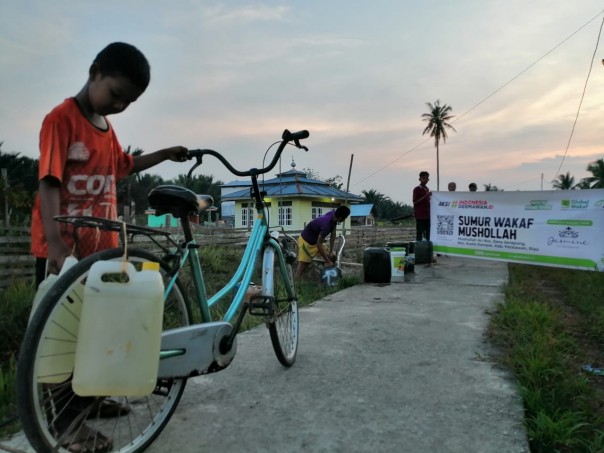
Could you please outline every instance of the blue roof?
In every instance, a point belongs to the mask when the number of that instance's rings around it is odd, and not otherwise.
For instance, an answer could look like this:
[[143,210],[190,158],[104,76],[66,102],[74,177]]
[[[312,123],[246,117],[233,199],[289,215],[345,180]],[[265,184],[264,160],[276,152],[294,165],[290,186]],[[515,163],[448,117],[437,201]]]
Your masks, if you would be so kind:
[[[268,197],[281,196],[316,197],[330,197],[342,199],[346,198],[352,202],[364,201],[364,197],[358,196],[330,186],[323,181],[307,178],[304,172],[293,169],[280,174],[276,177],[265,181],[259,180],[259,187],[266,192]],[[231,193],[222,197],[222,200],[226,200],[248,199],[250,195],[250,190],[248,186],[247,188],[237,191]]]
[[357,204],[355,205],[351,205],[350,210],[351,208],[351,212],[350,216],[352,217],[363,216],[369,216],[374,205],[372,204]]
[[251,186],[251,181],[249,180],[235,180],[228,183],[223,184],[219,187],[230,187],[247,186]]

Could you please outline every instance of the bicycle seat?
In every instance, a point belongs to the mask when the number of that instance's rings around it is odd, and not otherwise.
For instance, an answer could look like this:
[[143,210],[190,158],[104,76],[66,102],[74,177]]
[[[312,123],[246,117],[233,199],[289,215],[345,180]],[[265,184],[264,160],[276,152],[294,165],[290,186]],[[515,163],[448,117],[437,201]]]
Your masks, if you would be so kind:
[[174,185],[161,185],[153,189],[149,192],[148,199],[150,207],[155,210],[155,215],[170,214],[176,218],[184,218],[192,214],[200,214],[205,211],[213,205],[213,198],[209,195],[201,195],[195,194],[192,190],[182,187]]

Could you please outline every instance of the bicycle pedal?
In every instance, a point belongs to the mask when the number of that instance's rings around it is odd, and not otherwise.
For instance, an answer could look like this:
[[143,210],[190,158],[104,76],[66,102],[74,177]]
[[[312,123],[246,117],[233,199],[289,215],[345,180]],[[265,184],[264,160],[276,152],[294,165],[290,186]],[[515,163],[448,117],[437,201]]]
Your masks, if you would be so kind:
[[249,305],[249,314],[257,316],[272,316],[275,308],[274,297],[261,295],[256,295],[250,298]]

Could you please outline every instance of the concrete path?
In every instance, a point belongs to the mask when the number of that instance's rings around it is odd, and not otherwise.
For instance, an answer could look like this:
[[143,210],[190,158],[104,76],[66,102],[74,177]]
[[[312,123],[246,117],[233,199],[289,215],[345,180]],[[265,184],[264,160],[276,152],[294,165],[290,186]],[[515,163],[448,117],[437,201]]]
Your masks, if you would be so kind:
[[521,404],[509,376],[497,367],[491,357],[494,352],[484,337],[489,312],[502,298],[501,287],[507,280],[507,266],[502,263],[442,256],[434,266],[417,266],[415,274],[406,274],[406,282],[386,285],[366,284],[339,292],[300,311],[300,342],[298,359],[291,369],[283,369],[274,356],[267,330],[263,327],[241,335],[234,364],[223,372],[191,380],[176,415],[150,451],[213,452],[489,452],[497,453],[528,452]]
[[284,369],[274,356],[267,329],[263,327],[242,334],[238,341],[238,352],[233,364],[223,372],[190,380],[180,405],[166,429],[148,451],[155,453],[176,452],[417,452],[528,453],[529,449],[523,425],[523,411],[512,380],[493,360],[494,351],[484,337],[489,312],[502,298],[502,286],[507,280],[507,265],[502,263],[442,256],[436,265],[416,267],[414,274],[407,274],[404,282],[385,285],[365,284],[342,291],[300,310],[300,339],[298,359],[292,368]]

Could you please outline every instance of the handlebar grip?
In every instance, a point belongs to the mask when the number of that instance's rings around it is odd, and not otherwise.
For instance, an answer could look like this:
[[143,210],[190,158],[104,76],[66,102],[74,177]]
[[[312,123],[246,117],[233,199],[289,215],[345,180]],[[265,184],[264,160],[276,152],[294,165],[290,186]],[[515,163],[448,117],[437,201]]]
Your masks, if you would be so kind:
[[293,133],[286,129],[284,131],[282,135],[282,139],[288,141],[305,139],[309,137],[309,133],[308,130],[304,130],[296,132],[293,132]]

